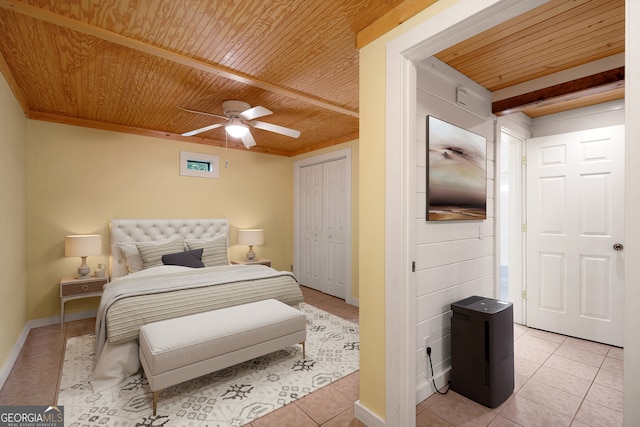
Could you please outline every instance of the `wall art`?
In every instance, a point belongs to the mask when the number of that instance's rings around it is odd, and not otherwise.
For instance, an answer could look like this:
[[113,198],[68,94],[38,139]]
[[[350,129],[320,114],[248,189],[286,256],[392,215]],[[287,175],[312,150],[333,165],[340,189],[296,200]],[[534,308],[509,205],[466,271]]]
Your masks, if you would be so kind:
[[486,174],[486,138],[432,116],[427,116],[427,197],[426,216],[428,221],[457,220],[486,220],[486,187],[487,183]]

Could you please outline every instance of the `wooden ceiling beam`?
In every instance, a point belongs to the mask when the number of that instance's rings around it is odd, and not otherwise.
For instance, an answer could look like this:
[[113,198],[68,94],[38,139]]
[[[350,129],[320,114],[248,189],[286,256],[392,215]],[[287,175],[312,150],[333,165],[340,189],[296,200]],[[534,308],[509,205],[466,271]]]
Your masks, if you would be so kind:
[[391,10],[371,24],[360,31],[356,37],[356,47],[360,49],[396,27],[400,25],[420,12],[438,1],[436,0],[406,0]]
[[566,101],[581,96],[592,95],[605,92],[616,89],[624,85],[624,67],[617,68],[552,86],[547,88],[538,90],[495,102],[492,105],[492,112],[497,115],[503,115],[522,111],[528,108]]
[[322,99],[287,88],[263,81],[232,69],[206,62],[112,32],[35,6],[30,5],[24,2],[15,0],[0,0],[0,7],[20,14],[94,37],[147,54],[155,56],[199,70],[241,83],[301,101],[332,111],[354,117],[359,117],[359,112],[339,106]]

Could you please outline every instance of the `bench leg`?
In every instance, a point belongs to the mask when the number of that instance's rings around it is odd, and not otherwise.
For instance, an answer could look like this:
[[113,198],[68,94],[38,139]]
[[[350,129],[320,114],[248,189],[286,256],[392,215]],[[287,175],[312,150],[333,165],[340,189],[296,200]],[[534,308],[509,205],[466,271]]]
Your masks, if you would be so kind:
[[159,393],[162,391],[160,390],[153,392],[153,415],[156,416],[157,412],[157,404]]
[[303,359],[305,359],[306,358],[305,353],[305,343],[304,341],[300,343],[302,345],[303,355]]

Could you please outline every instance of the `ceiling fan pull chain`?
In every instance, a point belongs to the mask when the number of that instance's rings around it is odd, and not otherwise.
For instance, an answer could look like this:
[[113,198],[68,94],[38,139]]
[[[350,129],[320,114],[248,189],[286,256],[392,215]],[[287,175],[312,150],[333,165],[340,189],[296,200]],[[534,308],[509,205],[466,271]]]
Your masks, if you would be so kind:
[[227,168],[229,167],[228,156],[228,136],[226,131],[225,134],[225,168]]

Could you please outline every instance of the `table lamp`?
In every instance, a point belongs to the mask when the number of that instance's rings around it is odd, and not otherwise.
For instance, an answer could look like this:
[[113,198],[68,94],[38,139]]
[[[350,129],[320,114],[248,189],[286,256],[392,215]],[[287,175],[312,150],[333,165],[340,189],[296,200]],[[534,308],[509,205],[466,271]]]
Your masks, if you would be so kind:
[[260,245],[264,244],[264,233],[262,229],[242,229],[238,231],[238,236],[237,243],[241,245],[245,245],[249,246],[249,250],[246,255],[246,260],[255,260],[255,254],[253,251],[253,245]]
[[83,278],[90,277],[89,275],[90,269],[86,262],[87,256],[96,255],[100,255],[102,252],[102,235],[70,235],[65,237],[65,256],[76,256],[82,259],[81,264],[78,268],[78,274],[75,278]]

